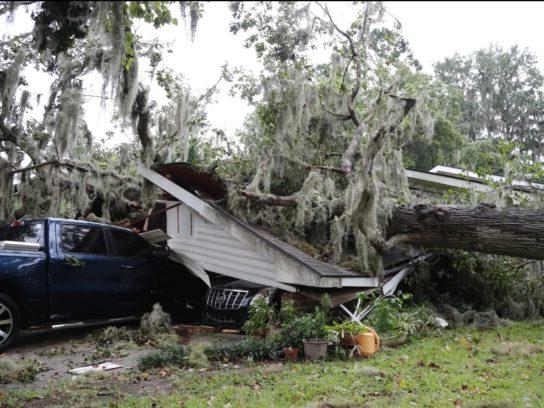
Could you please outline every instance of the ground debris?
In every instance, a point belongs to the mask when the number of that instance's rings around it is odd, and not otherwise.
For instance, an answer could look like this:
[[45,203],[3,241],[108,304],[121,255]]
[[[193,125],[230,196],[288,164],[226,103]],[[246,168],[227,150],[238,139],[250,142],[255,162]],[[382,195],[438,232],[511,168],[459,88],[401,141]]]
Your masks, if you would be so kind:
[[496,311],[488,311],[486,312],[479,312],[475,313],[473,323],[474,327],[481,330],[487,330],[495,328],[500,326],[500,322],[499,318],[495,312]]
[[168,313],[164,312],[160,304],[156,303],[153,307],[152,311],[143,315],[140,322],[141,330],[145,333],[152,334],[168,332],[172,330],[171,323],[171,318]]
[[122,367],[122,365],[109,362],[103,362],[103,363],[85,366],[76,368],[69,370],[69,373],[77,375],[84,374],[91,372],[106,371],[117,369]]
[[357,364],[353,369],[353,371],[359,373],[363,374],[367,376],[372,376],[372,377],[381,375],[382,371],[379,369],[375,367],[367,365],[363,365]]
[[10,357],[0,357],[0,384],[19,383],[30,383],[36,378],[37,374],[45,370],[46,368],[42,362],[34,358],[22,360],[17,360]]

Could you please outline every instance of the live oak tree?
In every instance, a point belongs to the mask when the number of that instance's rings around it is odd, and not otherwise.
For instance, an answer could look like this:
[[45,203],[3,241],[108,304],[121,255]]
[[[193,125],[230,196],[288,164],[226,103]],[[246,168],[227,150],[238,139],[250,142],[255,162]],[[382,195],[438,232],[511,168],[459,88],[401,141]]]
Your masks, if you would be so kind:
[[[141,181],[135,177],[134,165],[138,159],[149,165],[156,160],[174,159],[172,153],[180,144],[182,152],[186,152],[191,132],[205,124],[203,109],[215,87],[200,98],[191,95],[190,89],[179,82],[177,91],[169,95],[171,103],[161,108],[149,99],[149,88],[155,79],[164,87],[171,86],[172,79],[160,65],[165,44],[135,35],[133,27],[135,21],[144,21],[156,28],[177,22],[166,2],[34,2],[0,2],[0,15],[11,15],[13,19],[24,7],[34,21],[34,27],[25,33],[1,41],[0,78],[1,110],[0,119],[0,193],[2,218],[10,219],[16,209],[27,215],[51,215],[84,213],[91,210],[107,219],[121,217],[139,196]],[[111,100],[120,126],[134,130],[135,142],[108,151],[95,143],[99,137],[83,120],[83,101],[96,95],[86,95],[83,88],[85,76],[94,71],[103,77],[102,100]],[[32,69],[53,76],[49,94],[42,98],[29,88],[25,78],[25,69]],[[203,9],[199,2],[179,2],[178,10],[180,18],[188,18],[192,37]],[[139,60],[146,58],[152,71],[149,78],[139,71]],[[43,120],[36,120],[28,115],[29,111],[43,109]]]
[[[408,152],[413,142],[430,141],[438,129],[439,137],[433,157],[423,150],[421,156],[430,155],[429,165],[454,163],[437,162],[442,157],[450,159],[470,151],[472,139],[462,135],[463,94],[446,83],[438,82],[421,73],[397,27],[386,28],[382,4],[364,3],[351,26],[343,29],[336,23],[327,6],[318,2],[273,4],[265,2],[251,5],[236,2],[232,7],[235,19],[231,30],[246,33],[246,45],[254,48],[266,67],[259,79],[247,80],[239,87],[242,95],[255,104],[255,113],[248,121],[242,136],[249,160],[256,165],[247,181],[238,178],[229,200],[230,210],[255,222],[263,223],[317,256],[334,260],[348,267],[372,274],[381,273],[381,259],[395,244],[404,243],[429,247],[448,247],[511,255],[541,258],[539,212],[528,210],[501,210],[513,192],[506,186],[497,186],[493,204],[458,208],[443,206],[411,206],[403,164],[403,149]],[[516,178],[525,179],[533,163],[506,156],[515,150],[514,145],[501,145],[495,157],[501,157],[501,164],[508,168],[506,184]],[[325,47],[332,53],[328,64],[312,64],[309,50]],[[535,229],[524,228],[531,216],[535,221]],[[537,250],[528,251],[526,245],[533,245]],[[473,195],[469,200],[476,203],[479,197]],[[539,205],[540,199],[534,199],[533,206]],[[535,197],[541,193],[534,189]]]
[[[246,44],[255,48],[265,67],[260,79],[261,98],[256,104],[255,114],[244,137],[247,152],[257,163],[252,179],[244,188],[234,189],[229,199],[231,210],[254,221],[264,223],[277,231],[299,231],[299,237],[316,245],[331,258],[340,262],[351,252],[350,266],[363,271],[377,273],[381,270],[381,255],[388,250],[384,228],[394,208],[398,203],[409,199],[402,161],[401,147],[416,132],[432,134],[432,120],[426,108],[426,83],[397,28],[384,28],[384,7],[379,3],[368,2],[357,8],[355,21],[347,28],[342,28],[336,23],[327,6],[318,2],[265,4],[233,4],[234,22],[231,30],[247,32]],[[330,52],[330,63],[312,65],[310,50],[326,46]]]

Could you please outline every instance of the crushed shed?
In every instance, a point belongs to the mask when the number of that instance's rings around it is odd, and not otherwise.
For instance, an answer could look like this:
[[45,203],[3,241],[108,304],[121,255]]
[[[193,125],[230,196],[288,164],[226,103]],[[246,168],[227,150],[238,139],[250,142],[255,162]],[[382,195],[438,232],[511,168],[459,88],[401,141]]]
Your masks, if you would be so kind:
[[182,203],[166,212],[166,233],[172,238],[168,240],[169,247],[188,262],[202,270],[279,288],[288,291],[295,291],[305,288],[337,289],[344,288],[376,288],[381,287],[410,263],[414,254],[396,249],[383,261],[386,266],[385,280],[381,280],[377,277],[366,277],[337,265],[317,259],[292,245],[278,238],[264,228],[250,224],[235,217],[216,203],[227,195],[226,186],[213,173],[198,170],[186,163],[173,163],[156,166],[152,170],[141,165],[137,168],[141,175],[160,188],[167,194],[165,199],[156,201],[156,207],[166,208],[176,203]]

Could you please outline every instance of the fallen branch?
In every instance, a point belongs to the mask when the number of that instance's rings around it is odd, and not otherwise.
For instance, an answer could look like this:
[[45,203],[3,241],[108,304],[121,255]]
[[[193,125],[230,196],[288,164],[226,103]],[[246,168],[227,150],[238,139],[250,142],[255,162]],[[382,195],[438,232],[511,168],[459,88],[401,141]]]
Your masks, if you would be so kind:
[[252,192],[247,190],[239,189],[239,193],[245,197],[259,204],[266,205],[271,205],[289,207],[294,207],[297,203],[295,195],[286,196],[282,196],[266,193],[258,193]]
[[423,204],[396,208],[387,230],[388,242],[395,243],[406,243],[417,246],[432,248],[448,248],[533,259],[544,259],[544,215],[543,211],[514,207],[501,209],[491,204],[482,203],[474,207],[448,206],[440,206]]

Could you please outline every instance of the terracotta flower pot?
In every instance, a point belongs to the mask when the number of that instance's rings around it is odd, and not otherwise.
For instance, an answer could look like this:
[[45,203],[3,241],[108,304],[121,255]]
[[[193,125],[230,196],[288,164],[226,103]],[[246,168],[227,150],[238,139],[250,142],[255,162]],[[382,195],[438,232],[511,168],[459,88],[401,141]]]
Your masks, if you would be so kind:
[[287,347],[282,349],[286,361],[296,362],[298,358],[298,355],[300,350],[297,348],[296,348]]
[[303,340],[304,352],[307,359],[310,360],[325,359],[327,351],[328,341],[316,340],[309,341]]

